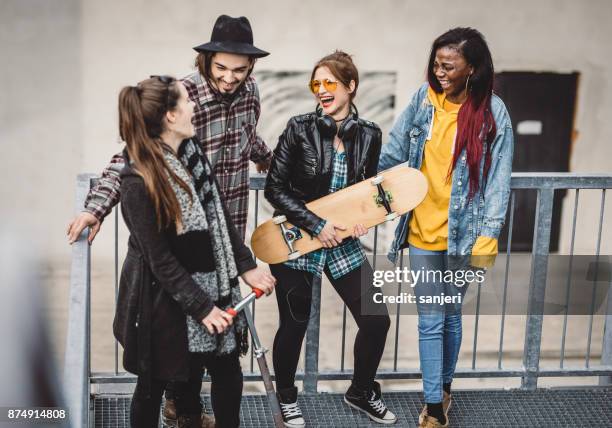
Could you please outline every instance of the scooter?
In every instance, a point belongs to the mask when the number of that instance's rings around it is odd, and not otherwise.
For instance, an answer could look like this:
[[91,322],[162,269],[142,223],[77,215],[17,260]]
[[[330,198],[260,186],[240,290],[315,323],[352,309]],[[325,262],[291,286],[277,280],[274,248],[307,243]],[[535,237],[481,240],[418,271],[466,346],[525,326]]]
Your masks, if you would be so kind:
[[254,349],[254,354],[257,360],[271,410],[274,422],[276,428],[285,428],[279,403],[277,398],[265,356],[265,354],[268,350],[263,347],[260,342],[255,326],[249,306],[250,303],[264,294],[262,290],[256,288],[252,288],[252,292],[241,301],[233,308],[225,311],[233,317],[236,317],[240,311],[244,311],[248,326],[250,331]]

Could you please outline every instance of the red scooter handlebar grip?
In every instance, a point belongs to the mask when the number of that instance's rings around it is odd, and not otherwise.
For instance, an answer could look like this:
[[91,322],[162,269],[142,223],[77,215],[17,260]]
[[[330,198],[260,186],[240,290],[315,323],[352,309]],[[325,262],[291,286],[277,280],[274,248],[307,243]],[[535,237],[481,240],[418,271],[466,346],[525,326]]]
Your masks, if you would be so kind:
[[225,311],[233,317],[234,317],[238,314],[237,313],[233,308],[230,308]]
[[252,292],[256,295],[256,298],[259,298],[264,295],[264,291],[261,290],[257,288],[252,288]]

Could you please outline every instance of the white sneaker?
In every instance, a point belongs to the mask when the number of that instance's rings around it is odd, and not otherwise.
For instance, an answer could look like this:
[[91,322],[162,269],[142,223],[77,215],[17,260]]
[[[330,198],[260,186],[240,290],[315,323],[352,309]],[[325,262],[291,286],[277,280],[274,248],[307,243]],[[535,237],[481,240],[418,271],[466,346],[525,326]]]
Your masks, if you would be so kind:
[[284,425],[289,428],[305,428],[305,422],[300,408],[297,402],[297,387],[280,390],[277,395],[278,397]]

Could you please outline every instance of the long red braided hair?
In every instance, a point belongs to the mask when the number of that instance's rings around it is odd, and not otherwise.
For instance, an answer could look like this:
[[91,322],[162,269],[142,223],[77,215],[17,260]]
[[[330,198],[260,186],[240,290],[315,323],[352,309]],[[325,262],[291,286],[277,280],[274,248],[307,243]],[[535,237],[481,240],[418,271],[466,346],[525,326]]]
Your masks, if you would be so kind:
[[[494,72],[491,54],[483,35],[475,29],[458,27],[450,30],[440,36],[433,42],[428,65],[427,76],[430,87],[437,93],[442,93],[443,89],[435,75],[433,69],[436,52],[443,47],[453,47],[463,56],[467,63],[473,67],[473,72],[467,81],[467,98],[459,110],[457,121],[457,134],[449,177],[453,170],[462,152],[466,150],[469,178],[469,198],[473,197],[478,191],[486,185],[486,180],[491,162],[490,150],[484,149],[492,144],[496,134],[496,126],[491,109],[491,99],[493,90]],[[479,181],[479,168],[484,155],[483,183]]]

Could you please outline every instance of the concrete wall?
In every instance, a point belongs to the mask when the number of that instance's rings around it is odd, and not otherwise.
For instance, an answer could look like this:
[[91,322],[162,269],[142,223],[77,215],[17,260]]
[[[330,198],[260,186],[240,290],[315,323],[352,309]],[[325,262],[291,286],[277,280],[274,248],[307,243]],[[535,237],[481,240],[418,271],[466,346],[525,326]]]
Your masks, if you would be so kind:
[[[153,74],[167,73],[181,76],[191,71],[194,54],[190,47],[208,40],[215,18],[222,13],[248,16],[255,32],[255,44],[273,54],[257,62],[257,70],[309,70],[315,60],[338,47],[354,54],[359,69],[365,71],[392,71],[397,73],[396,116],[403,108],[422,79],[431,40],[452,26],[475,26],[487,36],[497,71],[579,71],[581,75],[576,120],[578,135],[573,148],[571,170],[579,172],[610,172],[612,125],[607,119],[612,113],[612,84],[607,53],[612,35],[612,6],[609,1],[570,1],[566,0],[433,2],[389,0],[369,1],[228,1],[224,3],[208,1],[35,1],[2,1],[3,68],[0,72],[9,74],[2,85],[11,97],[2,97],[2,144],[10,151],[2,182],[2,204],[27,209],[24,219],[47,226],[48,247],[57,255],[69,254],[61,233],[72,212],[73,178],[78,171],[100,171],[112,154],[118,151],[116,101],[119,88]],[[593,252],[601,195],[581,195],[580,235],[575,248],[582,252]],[[568,249],[572,202],[570,197],[564,211],[561,249]],[[608,210],[604,231],[608,235],[612,224]],[[100,240],[100,251],[110,250],[110,241]],[[610,240],[603,240],[603,251],[612,251]]]
[[0,140],[2,147],[2,162],[0,186],[0,208],[3,224],[13,219],[28,225],[39,239],[35,246],[66,254],[67,248],[63,240],[63,229],[72,210],[75,174],[82,169],[82,151],[85,146],[80,142],[81,112],[81,71],[80,67],[81,11],[78,0],[53,1],[41,0],[36,1],[4,0],[0,3],[0,85],[3,94],[0,98]]

